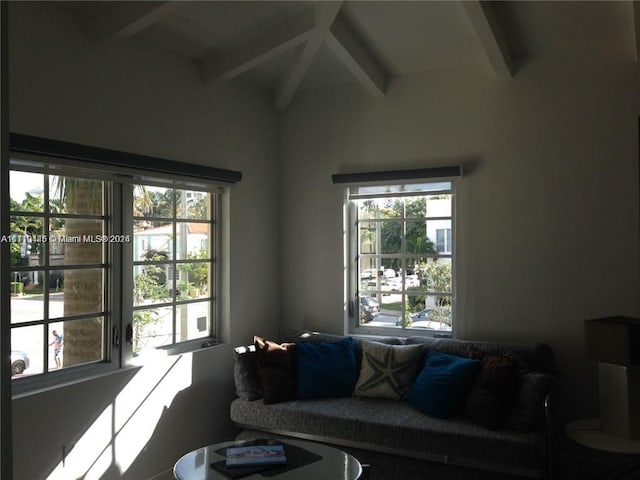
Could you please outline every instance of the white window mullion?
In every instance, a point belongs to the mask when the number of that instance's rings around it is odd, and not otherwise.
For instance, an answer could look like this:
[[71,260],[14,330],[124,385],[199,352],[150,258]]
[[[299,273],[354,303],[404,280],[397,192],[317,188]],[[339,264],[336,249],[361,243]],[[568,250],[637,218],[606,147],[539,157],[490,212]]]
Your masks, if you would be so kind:
[[114,258],[114,268],[118,267],[118,275],[113,278],[121,280],[120,297],[120,302],[118,306],[114,305],[113,324],[119,330],[120,358],[123,366],[130,364],[133,358],[133,343],[129,337],[133,330],[133,294],[134,290],[132,264],[134,259],[133,204],[133,185],[124,183],[120,188],[119,224],[122,234],[129,237],[132,241],[122,243],[119,260],[116,265]]

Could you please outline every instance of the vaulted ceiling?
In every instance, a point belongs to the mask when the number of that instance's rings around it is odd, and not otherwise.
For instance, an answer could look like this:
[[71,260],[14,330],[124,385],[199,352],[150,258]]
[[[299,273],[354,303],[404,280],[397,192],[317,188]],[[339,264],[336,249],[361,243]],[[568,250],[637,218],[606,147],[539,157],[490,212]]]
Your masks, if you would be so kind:
[[297,91],[358,82],[370,95],[384,96],[390,78],[416,73],[446,69],[485,68],[488,74],[507,82],[530,56],[552,51],[565,53],[597,51],[626,56],[635,63],[640,55],[640,1],[518,1],[488,2],[475,0],[455,1],[184,1],[117,1],[57,2],[75,17],[88,39],[98,47],[106,42],[150,42],[183,57],[189,58],[200,71],[202,82],[245,81],[273,91],[275,109],[285,109]]

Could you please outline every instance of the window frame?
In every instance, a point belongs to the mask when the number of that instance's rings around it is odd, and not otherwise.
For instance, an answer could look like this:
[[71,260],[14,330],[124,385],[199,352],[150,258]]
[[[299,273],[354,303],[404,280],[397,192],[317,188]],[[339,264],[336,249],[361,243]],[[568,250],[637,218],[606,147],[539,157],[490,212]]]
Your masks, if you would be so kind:
[[[103,309],[105,313],[103,329],[103,356],[99,361],[11,379],[12,395],[18,397],[36,391],[92,378],[139,365],[145,355],[134,357],[133,348],[127,337],[129,326],[133,327],[133,310],[132,293],[133,277],[133,212],[130,207],[133,200],[133,184],[151,184],[183,190],[209,192],[212,205],[210,217],[206,222],[209,231],[208,260],[210,291],[207,297],[210,325],[206,336],[154,348],[169,355],[192,351],[221,343],[223,304],[222,292],[227,291],[222,275],[228,260],[223,258],[222,240],[227,237],[223,230],[228,227],[228,199],[231,186],[241,179],[242,173],[200,166],[196,169],[205,179],[191,177],[179,173],[191,171],[191,164],[169,161],[161,166],[175,167],[176,172],[144,170],[121,167],[132,154],[18,135],[11,136],[19,139],[16,148],[10,148],[10,161],[6,168],[7,174],[12,170],[29,171],[41,174],[61,175],[81,171],[83,175],[105,181],[105,186],[110,185],[104,210],[108,233],[130,235],[131,244],[107,244],[103,256],[103,264],[112,266],[104,281]],[[102,161],[91,162],[88,157],[104,158],[106,151],[108,156],[118,157],[112,166]],[[7,321],[3,326],[2,334],[11,337],[12,325]],[[80,156],[64,155],[75,148],[85,153]],[[26,139],[36,139],[36,149],[22,142]],[[8,202],[2,211],[8,215],[11,207]],[[43,318],[42,324],[47,334],[48,319]],[[55,150],[60,144],[64,147],[62,152]],[[171,332],[175,341],[175,323]],[[176,223],[175,211],[171,223]],[[135,158],[152,159],[134,155]],[[49,218],[42,212],[42,218]]]
[[[458,308],[457,301],[460,281],[459,266],[458,237],[460,216],[458,207],[459,201],[459,176],[449,177],[439,176],[435,178],[400,178],[387,181],[372,181],[353,183],[345,186],[344,193],[345,243],[345,292],[347,308],[345,312],[344,329],[346,334],[373,336],[390,336],[407,337],[413,335],[456,338],[459,328]],[[357,199],[351,197],[372,198],[385,198],[425,196],[446,193],[441,190],[420,192],[417,196],[411,188],[405,191],[403,187],[419,184],[438,184],[445,183],[450,185],[448,192],[451,196],[451,237],[450,252],[437,252],[429,257],[445,257],[451,259],[451,270],[452,280],[450,297],[451,301],[451,331],[399,326],[388,327],[360,324],[360,305],[359,251],[358,212]],[[379,194],[356,194],[358,188],[383,187],[398,188],[399,191]],[[411,257],[405,251],[406,237],[404,232],[401,239],[403,252],[397,255],[391,254],[389,256]],[[404,285],[401,294],[407,296],[407,289]],[[405,222],[411,217],[402,217],[400,221]],[[442,218],[424,216],[430,220]]]

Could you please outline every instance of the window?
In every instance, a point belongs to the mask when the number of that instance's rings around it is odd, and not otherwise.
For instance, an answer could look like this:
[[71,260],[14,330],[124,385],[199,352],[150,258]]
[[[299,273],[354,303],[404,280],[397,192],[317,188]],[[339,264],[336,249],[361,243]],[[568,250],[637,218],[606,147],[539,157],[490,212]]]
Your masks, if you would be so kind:
[[413,329],[443,335],[451,335],[454,318],[454,294],[455,288],[453,236],[454,216],[454,184],[448,180],[423,183],[373,186],[353,186],[348,188],[349,240],[348,245],[351,261],[349,271],[349,290],[354,306],[358,305],[358,313],[352,307],[350,315],[351,330],[363,333],[382,333],[386,330]]
[[221,200],[227,189],[219,182],[136,170],[59,158],[13,153],[10,168],[10,232],[0,236],[0,241],[10,243],[11,261],[11,278],[8,286],[11,292],[11,326],[13,379],[18,383],[39,386],[63,375],[81,377],[91,371],[119,368],[147,349],[191,349],[215,343],[220,285],[220,237]]
[[215,277],[211,275],[215,248],[212,220],[216,198],[208,193],[142,185],[134,185],[133,218],[133,352],[137,353],[145,348],[170,345],[184,341],[210,336],[212,323],[212,292],[215,288]]
[[436,230],[436,249],[438,253],[451,253],[451,228],[440,228]]

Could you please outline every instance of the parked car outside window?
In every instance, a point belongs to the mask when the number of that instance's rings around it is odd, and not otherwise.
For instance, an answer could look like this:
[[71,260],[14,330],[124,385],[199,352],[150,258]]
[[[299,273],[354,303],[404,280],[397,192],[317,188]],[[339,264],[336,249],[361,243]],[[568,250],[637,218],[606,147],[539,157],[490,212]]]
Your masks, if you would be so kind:
[[30,365],[30,360],[26,352],[19,351],[11,351],[11,363],[12,375],[19,375],[23,373]]
[[365,322],[369,322],[380,313],[380,308],[378,302],[372,297],[361,296],[360,299],[360,306],[361,318],[363,318]]

